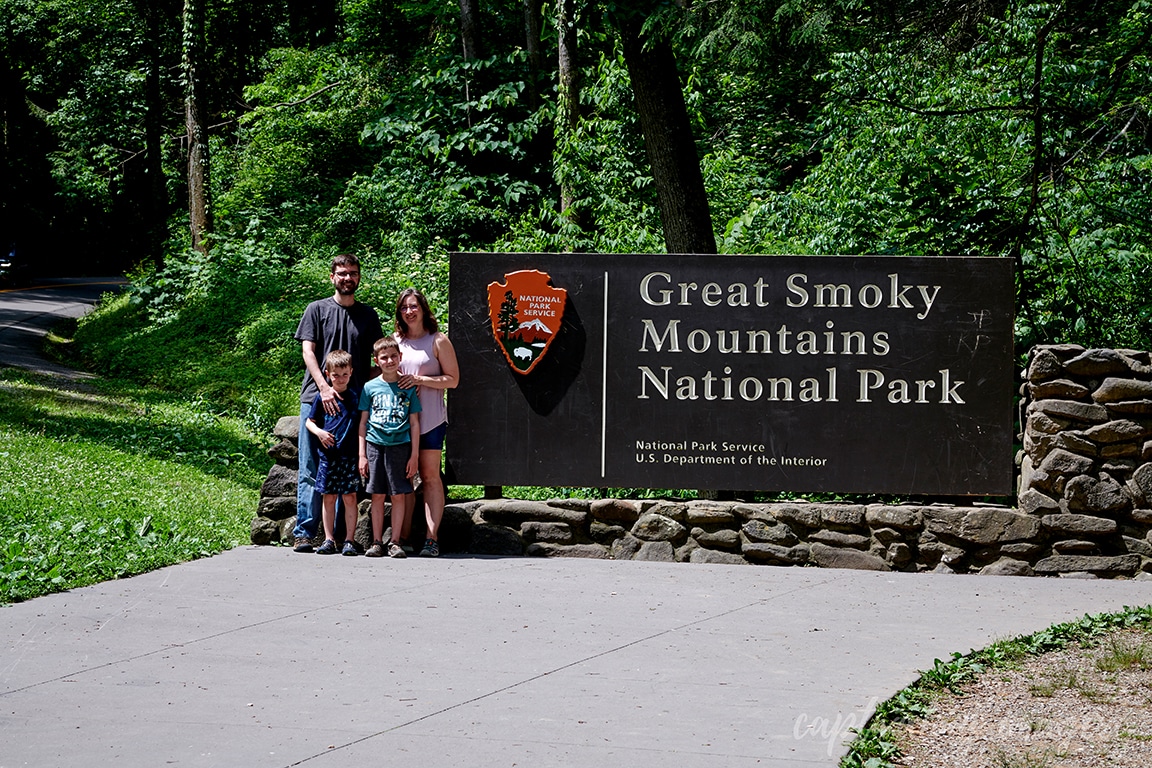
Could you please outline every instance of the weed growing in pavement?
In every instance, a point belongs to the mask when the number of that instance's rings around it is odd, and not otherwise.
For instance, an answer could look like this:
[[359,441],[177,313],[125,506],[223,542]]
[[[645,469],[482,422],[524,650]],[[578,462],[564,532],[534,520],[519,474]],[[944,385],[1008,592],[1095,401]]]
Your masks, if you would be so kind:
[[1045,698],[1049,698],[1055,695],[1058,691],[1067,689],[1077,691],[1087,698],[1093,698],[1097,693],[1092,687],[1083,680],[1077,670],[1065,666],[1061,666],[1056,669],[1043,681],[1029,686],[1029,692],[1034,696]]
[[1052,765],[1052,761],[1055,757],[1054,753],[1049,750],[1038,752],[1026,750],[1018,754],[1011,754],[1003,750],[997,750],[995,756],[995,768],[1047,768]]
[[1130,669],[1148,669],[1152,664],[1152,649],[1147,642],[1142,639],[1122,636],[1112,636],[1102,654],[1095,660],[1096,667],[1102,671],[1113,672]]

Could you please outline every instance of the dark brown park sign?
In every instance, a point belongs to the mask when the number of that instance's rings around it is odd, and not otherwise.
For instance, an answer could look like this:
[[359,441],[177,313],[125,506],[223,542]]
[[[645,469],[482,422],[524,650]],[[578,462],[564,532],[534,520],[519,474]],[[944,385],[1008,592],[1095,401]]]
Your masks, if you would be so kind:
[[843,256],[839,257],[453,253],[450,262],[450,333],[460,362],[460,385],[449,394],[450,435],[445,454],[456,482],[463,484],[769,490],[946,495],[1009,495],[1012,491],[1014,266],[1009,258]]

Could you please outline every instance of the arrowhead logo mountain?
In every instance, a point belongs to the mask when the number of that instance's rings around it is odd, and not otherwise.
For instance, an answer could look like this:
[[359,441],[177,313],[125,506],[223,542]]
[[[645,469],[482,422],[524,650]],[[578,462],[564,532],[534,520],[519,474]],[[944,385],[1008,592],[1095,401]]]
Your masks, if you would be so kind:
[[567,297],[566,289],[553,287],[550,275],[536,270],[523,270],[505,274],[503,283],[493,282],[488,285],[488,305],[494,338],[513,371],[522,374],[530,373],[547,352],[559,331]]

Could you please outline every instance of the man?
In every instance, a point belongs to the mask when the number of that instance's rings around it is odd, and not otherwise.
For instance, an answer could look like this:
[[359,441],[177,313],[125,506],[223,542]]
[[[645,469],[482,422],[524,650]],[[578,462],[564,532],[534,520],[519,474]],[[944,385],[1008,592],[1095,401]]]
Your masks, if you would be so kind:
[[[359,392],[371,375],[371,355],[374,342],[384,335],[378,314],[373,308],[356,300],[354,295],[360,283],[360,263],[354,255],[342,254],[335,257],[331,266],[330,279],[335,289],[334,296],[309,303],[300,321],[295,338],[302,342],[302,353],[306,368],[301,391],[301,411],[298,444],[299,463],[297,497],[297,521],[293,532],[295,552],[313,552],[312,541],[318,531],[322,501],[315,489],[315,475],[317,467],[317,449],[305,425],[313,400],[320,395],[326,414],[335,415],[338,410],[337,400],[342,396],[326,380],[320,364],[332,350],[343,349],[351,354],[353,371],[350,386]],[[355,532],[345,532],[350,541]]]

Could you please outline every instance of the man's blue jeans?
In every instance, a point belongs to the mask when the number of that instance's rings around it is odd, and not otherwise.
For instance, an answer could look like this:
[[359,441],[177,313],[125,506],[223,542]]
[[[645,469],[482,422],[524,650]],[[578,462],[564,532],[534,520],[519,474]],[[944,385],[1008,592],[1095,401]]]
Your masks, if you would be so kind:
[[[293,538],[304,538],[313,539],[320,529],[322,518],[322,495],[316,491],[316,474],[318,466],[318,452],[316,444],[306,427],[306,421],[311,409],[310,404],[301,404],[298,443],[298,461],[297,514],[296,525],[293,531]],[[337,497],[335,512],[335,533],[338,542],[344,538],[343,497]]]
[[316,536],[321,522],[322,504],[322,497],[315,489],[315,478],[318,460],[316,447],[306,427],[306,421],[311,409],[310,404],[302,404],[299,426],[298,451],[297,519],[292,537],[312,539]]

